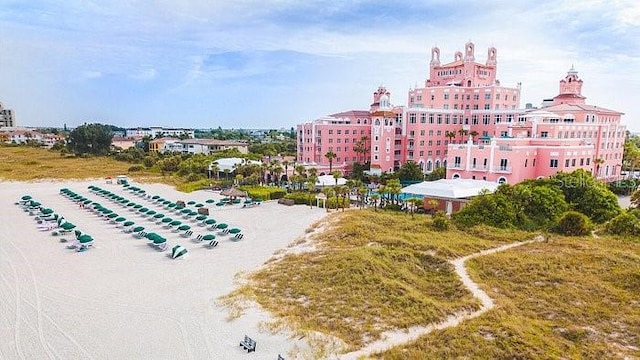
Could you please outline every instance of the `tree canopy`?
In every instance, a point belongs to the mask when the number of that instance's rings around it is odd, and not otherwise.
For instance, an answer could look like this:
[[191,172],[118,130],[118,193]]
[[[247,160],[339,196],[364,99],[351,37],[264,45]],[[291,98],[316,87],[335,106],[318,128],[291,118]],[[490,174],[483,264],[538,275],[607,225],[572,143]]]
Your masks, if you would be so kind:
[[68,141],[68,149],[76,154],[81,154],[104,155],[109,153],[113,136],[113,131],[111,130],[111,126],[97,123],[85,124],[76,128],[70,133]]

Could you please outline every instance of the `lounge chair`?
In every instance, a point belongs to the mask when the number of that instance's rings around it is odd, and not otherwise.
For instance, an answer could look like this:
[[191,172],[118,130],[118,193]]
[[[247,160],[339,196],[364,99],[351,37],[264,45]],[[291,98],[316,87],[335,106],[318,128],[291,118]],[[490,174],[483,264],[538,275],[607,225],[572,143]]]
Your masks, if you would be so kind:
[[134,232],[133,237],[140,239],[140,238],[144,238],[147,234],[145,231],[141,231],[136,233],[135,234]]
[[215,240],[212,240],[207,244],[208,248],[213,248],[218,246],[219,242]]
[[186,238],[190,238],[193,234],[194,233],[190,230],[189,230],[185,231],[186,232],[180,234],[180,236]]

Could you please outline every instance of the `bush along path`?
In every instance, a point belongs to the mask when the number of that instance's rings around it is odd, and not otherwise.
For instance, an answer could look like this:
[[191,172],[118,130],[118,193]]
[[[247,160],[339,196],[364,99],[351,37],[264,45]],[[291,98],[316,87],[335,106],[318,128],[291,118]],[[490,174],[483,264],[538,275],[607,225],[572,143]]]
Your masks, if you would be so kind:
[[513,243],[490,249],[485,250],[449,261],[454,267],[456,272],[465,286],[481,303],[480,309],[472,312],[464,311],[458,312],[451,315],[444,321],[423,326],[416,326],[408,329],[391,331],[383,333],[380,340],[374,342],[359,350],[350,353],[338,355],[339,359],[357,359],[368,356],[372,354],[382,352],[391,348],[397,346],[416,340],[420,337],[435,331],[457,326],[462,322],[469,319],[476,318],[494,307],[493,301],[469,276],[464,265],[466,261],[478,257],[488,255],[536,242],[544,241],[543,235],[538,235],[534,239],[520,242]]

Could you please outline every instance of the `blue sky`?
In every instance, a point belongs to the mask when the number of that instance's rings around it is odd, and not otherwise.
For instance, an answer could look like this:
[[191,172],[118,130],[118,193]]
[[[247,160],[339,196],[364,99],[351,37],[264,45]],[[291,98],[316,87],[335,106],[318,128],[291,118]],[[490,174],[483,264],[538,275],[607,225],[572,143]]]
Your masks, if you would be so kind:
[[592,104],[625,112],[624,122],[634,131],[640,131],[640,49],[640,6],[634,1],[463,1],[342,1],[166,0],[146,1],[124,0],[103,1],[95,0],[0,0],[0,102],[15,110],[19,125],[44,126],[73,126],[87,122],[103,122],[121,126],[156,125],[208,128],[287,128],[337,111],[369,108],[372,92],[382,83],[391,91],[393,104],[406,104],[407,89],[426,80],[431,46],[440,46],[442,61],[447,61],[470,40],[476,44],[476,60],[484,63],[488,46],[498,48],[498,76],[503,85],[512,86],[521,81],[523,101],[539,105],[542,99],[556,95],[558,82],[573,64],[585,83],[583,93]]

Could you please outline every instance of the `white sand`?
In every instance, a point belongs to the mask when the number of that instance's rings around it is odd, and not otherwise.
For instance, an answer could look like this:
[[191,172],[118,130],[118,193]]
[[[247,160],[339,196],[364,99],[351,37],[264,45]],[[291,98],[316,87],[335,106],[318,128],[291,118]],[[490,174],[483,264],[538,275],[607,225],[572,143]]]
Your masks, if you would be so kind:
[[[44,182],[34,183],[0,182],[0,359],[276,359],[279,353],[284,356],[297,345],[305,347],[298,339],[290,340],[286,334],[273,335],[259,331],[260,322],[269,319],[269,315],[253,306],[239,319],[228,321],[228,310],[217,303],[216,299],[234,289],[234,274],[259,268],[277,250],[285,247],[303,234],[309,226],[326,215],[325,210],[301,206],[287,207],[270,201],[253,208],[233,208],[217,209],[209,203],[212,218],[243,230],[244,239],[235,242],[219,235],[220,246],[209,249],[183,238],[88,191],[87,186],[93,184],[121,194],[133,200],[134,196],[117,185],[106,185],[102,180],[78,182]],[[174,260],[146,245],[146,239],[136,239],[88,212],[59,194],[59,188],[69,188],[166,237],[171,245],[180,244],[189,250],[187,259]],[[45,206],[50,207],[96,239],[94,248],[81,254],[67,248],[48,232],[40,232],[33,218],[13,204],[22,194],[30,194]],[[220,199],[220,194],[209,192],[182,194],[165,185],[141,184],[148,194],[157,194],[168,199],[203,202],[209,198]],[[249,354],[238,345],[246,333],[257,341],[257,352]],[[159,211],[161,207],[138,198],[137,202]],[[189,223],[196,234],[208,232],[194,223]]]

